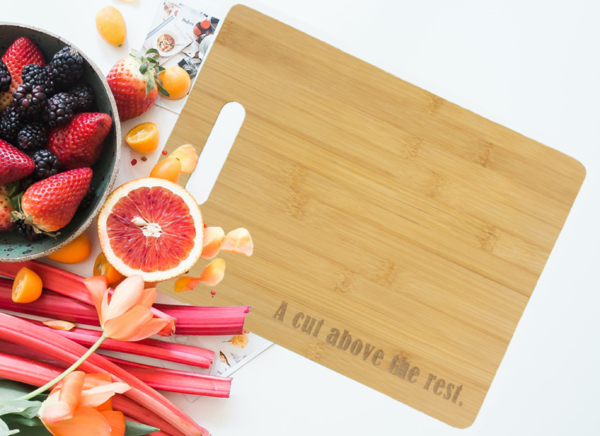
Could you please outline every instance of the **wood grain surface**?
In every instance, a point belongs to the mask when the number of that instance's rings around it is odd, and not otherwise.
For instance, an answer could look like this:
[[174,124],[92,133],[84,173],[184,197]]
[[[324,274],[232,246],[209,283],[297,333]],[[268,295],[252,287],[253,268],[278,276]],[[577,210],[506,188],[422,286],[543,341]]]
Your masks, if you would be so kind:
[[[194,305],[252,305],[247,329],[453,426],[464,428],[473,423],[521,316],[585,177],[585,168],[574,159],[464,109],[247,7],[237,6],[230,11],[167,146],[168,151],[189,142],[201,149],[224,103],[241,102],[248,115],[208,201],[201,207],[207,223],[229,230],[246,226],[254,237],[255,253],[251,258],[225,253],[227,273],[214,299],[206,287],[174,295],[172,281],[161,284],[158,289]],[[201,260],[190,273],[197,276],[207,262]],[[327,385],[317,394],[326,395]]]

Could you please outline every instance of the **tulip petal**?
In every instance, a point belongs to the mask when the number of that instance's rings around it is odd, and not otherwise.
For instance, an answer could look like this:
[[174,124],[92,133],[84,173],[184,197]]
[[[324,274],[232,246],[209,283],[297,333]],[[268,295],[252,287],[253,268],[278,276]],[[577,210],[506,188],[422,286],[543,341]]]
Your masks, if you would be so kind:
[[104,373],[94,373],[92,374],[86,374],[84,385],[83,389],[86,390],[91,389],[95,387],[105,385],[113,382],[110,374]]
[[143,325],[150,321],[153,317],[153,315],[145,306],[138,305],[133,308],[119,317],[107,320],[103,326],[104,334],[110,338],[123,341],[128,341],[130,337],[136,336]]
[[58,402],[53,396],[53,401],[47,403],[43,410],[42,419],[50,424],[54,424],[66,420],[71,419],[75,410],[78,406],[81,396],[85,378],[85,373],[81,371],[74,371],[65,378],[59,391]]
[[76,410],[72,418],[55,424],[50,424],[42,418],[42,421],[48,430],[55,436],[113,436],[111,432],[111,427],[108,421],[101,413],[90,407],[80,406]]
[[189,277],[182,277],[178,278],[174,286],[174,290],[177,294],[178,293],[194,289],[194,288],[199,282],[199,280],[195,278],[191,277],[187,276]]
[[110,425],[111,429],[111,436],[125,436],[126,426],[125,418],[122,412],[116,411],[103,411],[99,413],[101,413]]
[[99,316],[101,312],[101,305],[104,295],[108,288],[108,281],[106,276],[94,276],[84,280],[84,284],[90,293],[95,306]]
[[224,259],[214,259],[210,264],[205,267],[199,279],[201,281],[208,286],[215,286],[223,280],[224,274],[226,266]]
[[75,324],[66,321],[52,320],[45,320],[47,321],[43,321],[43,324],[53,329],[67,331],[71,330],[76,327]]
[[112,402],[112,398],[111,398],[107,400],[107,401],[100,405],[96,407],[96,410],[101,411],[99,412],[106,411],[112,411],[113,409]]
[[140,327],[139,331],[133,336],[129,337],[128,341],[133,342],[142,340],[154,335],[163,330],[170,321],[167,319],[152,318],[152,319]]
[[248,230],[244,228],[239,228],[228,233],[221,245],[221,250],[222,250],[239,254],[243,254],[250,257],[253,253],[253,243],[252,239]]
[[104,322],[122,315],[133,307],[139,304],[145,294],[144,293],[144,283],[142,278],[139,274],[126,278],[121,284],[119,284],[116,288],[111,298],[106,311],[103,304],[103,318]]
[[79,405],[93,407],[97,407],[101,405],[117,394],[122,394],[126,392],[131,388],[127,383],[119,382],[112,383],[95,387],[91,389],[83,391]]
[[155,301],[156,300],[157,292],[155,288],[146,288],[143,292],[142,298],[140,300],[139,304],[149,309],[151,309],[151,308]]
[[218,227],[208,227],[204,229],[204,239],[203,237],[204,245],[203,250],[201,256],[203,258],[213,258],[220,252],[221,244],[225,238],[225,234],[222,228]]

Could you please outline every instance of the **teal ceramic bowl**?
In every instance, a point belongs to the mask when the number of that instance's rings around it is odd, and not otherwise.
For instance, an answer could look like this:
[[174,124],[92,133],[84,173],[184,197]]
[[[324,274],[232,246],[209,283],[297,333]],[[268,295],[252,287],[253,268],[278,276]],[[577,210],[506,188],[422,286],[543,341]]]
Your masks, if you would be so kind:
[[94,62],[73,44],[58,36],[40,29],[20,24],[0,22],[0,56],[4,54],[7,49],[18,37],[26,36],[36,43],[42,51],[47,62],[51,60],[53,55],[66,45],[72,46],[78,50],[85,60],[84,74],[81,82],[87,84],[94,90],[97,101],[97,110],[110,115],[113,121],[112,128],[105,141],[103,153],[100,159],[92,168],[94,173],[92,183],[96,191],[96,197],[94,203],[84,212],[77,213],[69,224],[64,228],[60,230],[60,235],[55,238],[48,237],[36,242],[31,242],[20,236],[16,230],[0,233],[0,262],[14,262],[34,259],[48,255],[64,246],[82,233],[92,222],[111,191],[117,176],[120,162],[121,140],[120,124],[117,107],[107,82],[104,76]]

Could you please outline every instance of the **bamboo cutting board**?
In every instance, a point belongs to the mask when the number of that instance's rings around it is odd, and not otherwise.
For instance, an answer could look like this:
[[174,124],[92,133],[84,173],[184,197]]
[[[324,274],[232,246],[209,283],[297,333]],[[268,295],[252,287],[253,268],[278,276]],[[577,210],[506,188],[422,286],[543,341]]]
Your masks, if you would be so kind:
[[[254,257],[224,254],[228,271],[213,300],[206,288],[173,295],[173,280],[160,285],[161,290],[194,305],[252,305],[247,324],[249,330],[460,429],[472,425],[521,316],[585,177],[584,167],[574,159],[453,104],[247,7],[237,6],[230,11],[168,143],[169,151],[184,143],[196,144],[200,152],[223,105],[233,100],[245,106],[246,119],[208,201],[201,206],[206,222],[229,230],[248,227],[256,244]],[[207,262],[200,262],[190,274],[198,276]]]

